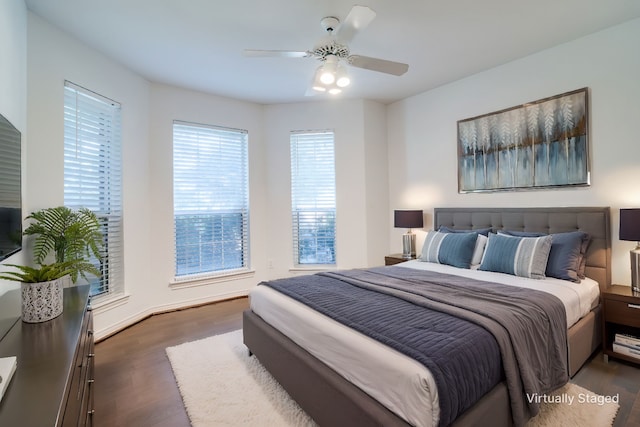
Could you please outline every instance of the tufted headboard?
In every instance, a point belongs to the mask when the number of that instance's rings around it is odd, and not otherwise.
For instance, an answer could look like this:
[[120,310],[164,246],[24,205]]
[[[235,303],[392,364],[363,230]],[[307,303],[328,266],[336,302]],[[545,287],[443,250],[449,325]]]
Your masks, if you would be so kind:
[[583,231],[590,234],[592,238],[587,254],[585,275],[599,282],[601,291],[611,284],[611,248],[610,211],[609,207],[551,207],[549,208],[434,208],[434,229],[444,226],[456,229],[478,229],[491,227],[494,233],[501,229],[506,230],[554,233],[573,231]]

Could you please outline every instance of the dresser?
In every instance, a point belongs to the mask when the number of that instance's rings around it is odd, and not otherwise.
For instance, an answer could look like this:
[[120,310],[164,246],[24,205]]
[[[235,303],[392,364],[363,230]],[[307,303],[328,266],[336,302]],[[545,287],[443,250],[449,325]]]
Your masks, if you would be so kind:
[[[89,303],[89,286],[68,287],[64,291],[64,309],[62,314],[53,320],[36,324],[25,323],[18,319],[8,330],[0,341],[0,357],[17,356],[17,368],[0,404],[0,426],[40,427],[45,426],[93,426],[93,416],[94,345],[92,312]],[[20,303],[18,291],[10,291],[1,298],[14,298]]]

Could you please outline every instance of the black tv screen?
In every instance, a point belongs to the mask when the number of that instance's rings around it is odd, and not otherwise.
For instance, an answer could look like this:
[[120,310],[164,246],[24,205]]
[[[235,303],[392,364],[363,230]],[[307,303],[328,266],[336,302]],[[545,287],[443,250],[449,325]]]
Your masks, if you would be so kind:
[[21,192],[21,134],[6,118],[0,115],[0,261],[21,249],[22,241],[22,215]]

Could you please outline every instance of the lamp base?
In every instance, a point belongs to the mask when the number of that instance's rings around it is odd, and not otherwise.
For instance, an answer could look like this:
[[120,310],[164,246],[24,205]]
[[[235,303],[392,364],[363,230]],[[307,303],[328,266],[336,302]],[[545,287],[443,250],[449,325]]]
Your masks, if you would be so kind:
[[630,251],[631,271],[631,286],[633,292],[640,292],[640,248],[637,247],[636,249]]
[[403,259],[412,259],[416,257],[415,246],[415,234],[409,232],[403,235],[403,253],[402,255]]

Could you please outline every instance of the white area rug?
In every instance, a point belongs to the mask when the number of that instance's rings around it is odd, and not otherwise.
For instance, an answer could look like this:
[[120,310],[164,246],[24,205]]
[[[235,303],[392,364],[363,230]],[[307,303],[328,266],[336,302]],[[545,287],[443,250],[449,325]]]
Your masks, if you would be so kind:
[[[193,427],[250,426],[314,426],[315,424],[288,395],[254,357],[249,357],[247,348],[242,344],[241,330],[188,343],[166,349],[180,392]],[[526,427],[572,427],[600,427],[612,425],[618,409],[617,403],[586,403],[597,399],[597,395],[574,384],[568,384],[554,394],[561,403],[543,403],[540,414],[528,423]]]

